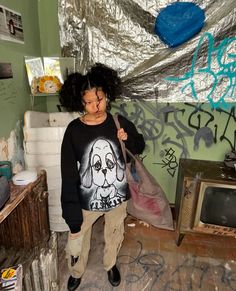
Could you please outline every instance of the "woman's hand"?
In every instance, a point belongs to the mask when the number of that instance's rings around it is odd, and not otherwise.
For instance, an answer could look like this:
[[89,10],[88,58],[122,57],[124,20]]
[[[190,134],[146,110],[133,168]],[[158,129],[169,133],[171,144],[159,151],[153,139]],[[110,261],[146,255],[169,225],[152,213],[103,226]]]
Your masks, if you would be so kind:
[[83,237],[80,232],[76,233],[69,233],[69,236],[66,248],[68,254],[74,257],[75,258],[79,257],[82,249]]
[[78,236],[79,238],[80,232],[76,232],[78,233],[69,233],[69,238],[72,239],[72,240],[77,238]]
[[118,129],[117,134],[118,139],[122,140],[123,141],[127,140],[128,136],[126,132],[125,132],[123,128],[119,128],[121,129]]

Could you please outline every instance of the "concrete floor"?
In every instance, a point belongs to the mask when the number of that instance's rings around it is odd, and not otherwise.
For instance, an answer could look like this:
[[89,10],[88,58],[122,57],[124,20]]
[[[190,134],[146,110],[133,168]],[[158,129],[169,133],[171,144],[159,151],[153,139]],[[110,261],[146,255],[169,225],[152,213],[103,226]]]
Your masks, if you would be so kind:
[[[192,290],[190,291],[200,290],[209,291],[214,290],[221,291],[236,290],[236,242],[235,238],[204,235],[185,235],[181,245],[178,247],[175,243],[175,235],[174,231],[161,230],[145,224],[129,216],[126,220],[125,230],[125,239],[119,254],[117,264],[120,270],[122,279],[120,286],[115,288],[110,285],[107,279],[107,273],[103,270],[102,257],[104,244],[103,239],[103,218],[100,218],[95,224],[93,230],[91,251],[86,271],[82,278],[81,284],[78,290],[98,290],[109,291],[114,289],[118,291],[143,291],[156,290],[160,291],[175,290],[183,291]],[[58,237],[59,253],[59,263],[60,291],[66,291],[66,287],[68,278],[67,264],[64,249],[67,238],[67,233],[59,233]]]

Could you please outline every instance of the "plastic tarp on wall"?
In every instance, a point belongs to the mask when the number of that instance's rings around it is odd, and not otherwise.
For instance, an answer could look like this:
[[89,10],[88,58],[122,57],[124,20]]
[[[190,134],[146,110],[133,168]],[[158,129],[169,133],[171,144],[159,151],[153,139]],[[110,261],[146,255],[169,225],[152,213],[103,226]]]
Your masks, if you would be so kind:
[[76,56],[77,70],[83,73],[95,62],[101,62],[117,70],[120,74],[125,88],[123,98],[156,100],[160,102],[210,102],[213,107],[223,106],[225,102],[235,102],[236,96],[236,0],[208,0],[188,1],[197,5],[205,14],[205,20],[203,28],[194,36],[177,47],[170,47],[159,38],[154,29],[156,20],[161,11],[167,6],[178,1],[158,0],[58,0],[58,7],[61,47],[63,56]]

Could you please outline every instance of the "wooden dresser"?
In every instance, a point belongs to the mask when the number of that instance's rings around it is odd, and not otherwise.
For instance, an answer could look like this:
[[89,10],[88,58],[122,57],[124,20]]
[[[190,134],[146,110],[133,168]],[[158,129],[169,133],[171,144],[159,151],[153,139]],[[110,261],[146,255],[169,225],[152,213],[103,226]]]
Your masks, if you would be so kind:
[[0,212],[0,244],[9,247],[26,248],[30,249],[40,245],[48,241],[50,236],[48,208],[48,197],[46,175],[46,171],[41,171],[36,181],[25,186],[18,186],[11,184],[11,193],[10,198],[4,207]]

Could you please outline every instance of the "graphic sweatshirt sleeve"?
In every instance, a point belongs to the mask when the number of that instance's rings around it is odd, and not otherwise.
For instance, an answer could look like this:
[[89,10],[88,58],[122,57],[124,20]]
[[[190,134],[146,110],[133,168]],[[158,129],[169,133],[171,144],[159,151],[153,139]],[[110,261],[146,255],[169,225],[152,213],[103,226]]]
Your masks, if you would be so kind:
[[118,117],[121,129],[123,127],[128,136],[128,140],[124,141],[126,148],[130,150],[134,155],[142,153],[145,147],[145,142],[142,134],[139,133],[136,128],[134,124],[123,116],[121,115],[118,116]]
[[72,141],[72,129],[69,125],[65,132],[62,143],[61,150],[61,174],[62,182],[61,195],[62,215],[70,229],[71,233],[75,233],[80,231],[81,225],[83,221],[82,211],[78,193],[79,177],[78,169],[77,160],[74,148]]

